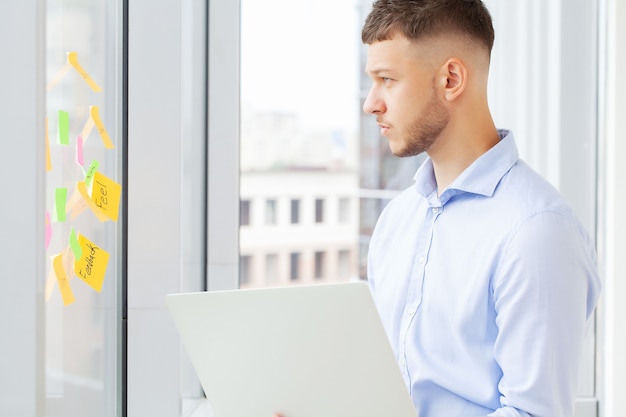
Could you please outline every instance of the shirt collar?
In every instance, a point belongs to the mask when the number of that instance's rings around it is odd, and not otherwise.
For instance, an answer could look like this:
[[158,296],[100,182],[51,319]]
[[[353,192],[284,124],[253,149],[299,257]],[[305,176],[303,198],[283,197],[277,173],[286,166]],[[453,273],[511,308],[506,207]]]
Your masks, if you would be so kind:
[[[512,131],[502,129],[498,130],[501,140],[493,147],[477,159],[467,168],[447,187],[439,198],[442,204],[458,193],[463,192],[477,194],[489,197],[493,195],[498,184],[502,178],[518,160],[519,156]],[[414,178],[416,191],[427,199],[437,193],[437,187],[432,160],[428,157],[417,171]]]

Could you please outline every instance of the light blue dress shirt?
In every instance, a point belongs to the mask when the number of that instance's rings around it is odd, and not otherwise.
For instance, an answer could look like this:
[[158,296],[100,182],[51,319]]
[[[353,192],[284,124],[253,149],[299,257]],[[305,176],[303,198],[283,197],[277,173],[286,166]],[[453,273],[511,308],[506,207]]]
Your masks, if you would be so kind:
[[501,129],[501,141],[472,164],[438,197],[431,159],[426,159],[415,176],[415,183],[388,204],[378,220],[370,245],[368,265],[368,279],[378,309],[414,404],[421,417],[468,417],[489,415],[508,417],[572,417],[575,403],[580,355],[587,324],[596,305],[600,289],[594,244],[575,216],[570,206],[554,188],[520,160],[512,133]]

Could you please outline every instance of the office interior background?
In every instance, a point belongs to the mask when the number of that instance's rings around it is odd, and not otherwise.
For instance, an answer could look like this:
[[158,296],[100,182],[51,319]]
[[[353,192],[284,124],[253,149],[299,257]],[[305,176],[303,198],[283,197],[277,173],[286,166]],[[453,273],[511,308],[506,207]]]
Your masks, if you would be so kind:
[[[365,262],[369,237],[381,208],[401,189],[407,186],[423,158],[393,158],[372,119],[360,111],[369,85],[363,69],[366,49],[360,44],[360,26],[371,5],[371,0],[132,0],[0,0],[0,116],[4,134],[0,162],[2,188],[0,274],[5,289],[0,294],[0,415],[32,417],[209,416],[210,411],[165,305],[166,293],[320,283],[365,279]],[[554,184],[572,203],[579,217],[596,239],[604,291],[584,348],[576,417],[612,417],[626,414],[626,329],[621,318],[626,316],[626,171],[619,158],[625,151],[626,84],[621,76],[626,59],[626,3],[621,0],[486,0],[496,28],[489,92],[496,124],[515,131],[522,158]],[[91,199],[80,194],[91,188]]]

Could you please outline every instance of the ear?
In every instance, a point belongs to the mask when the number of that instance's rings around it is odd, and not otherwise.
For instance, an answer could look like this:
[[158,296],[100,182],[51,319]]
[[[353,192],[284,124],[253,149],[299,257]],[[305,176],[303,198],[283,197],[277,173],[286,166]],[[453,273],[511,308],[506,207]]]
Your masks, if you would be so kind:
[[442,67],[442,76],[441,78],[443,86],[443,95],[445,100],[452,101],[459,97],[464,91],[467,85],[468,79],[468,73],[466,65],[458,58],[450,58]]

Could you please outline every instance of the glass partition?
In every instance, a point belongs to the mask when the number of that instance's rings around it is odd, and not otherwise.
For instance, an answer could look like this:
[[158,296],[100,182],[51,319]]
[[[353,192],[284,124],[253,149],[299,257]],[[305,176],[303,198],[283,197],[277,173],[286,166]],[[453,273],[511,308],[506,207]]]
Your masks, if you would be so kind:
[[122,414],[122,319],[123,309],[122,281],[123,165],[122,114],[123,12],[122,1],[93,0],[89,1],[48,0],[46,4],[46,61],[47,83],[46,118],[46,247],[47,253],[45,307],[45,374],[45,416],[81,417],[117,416]]

